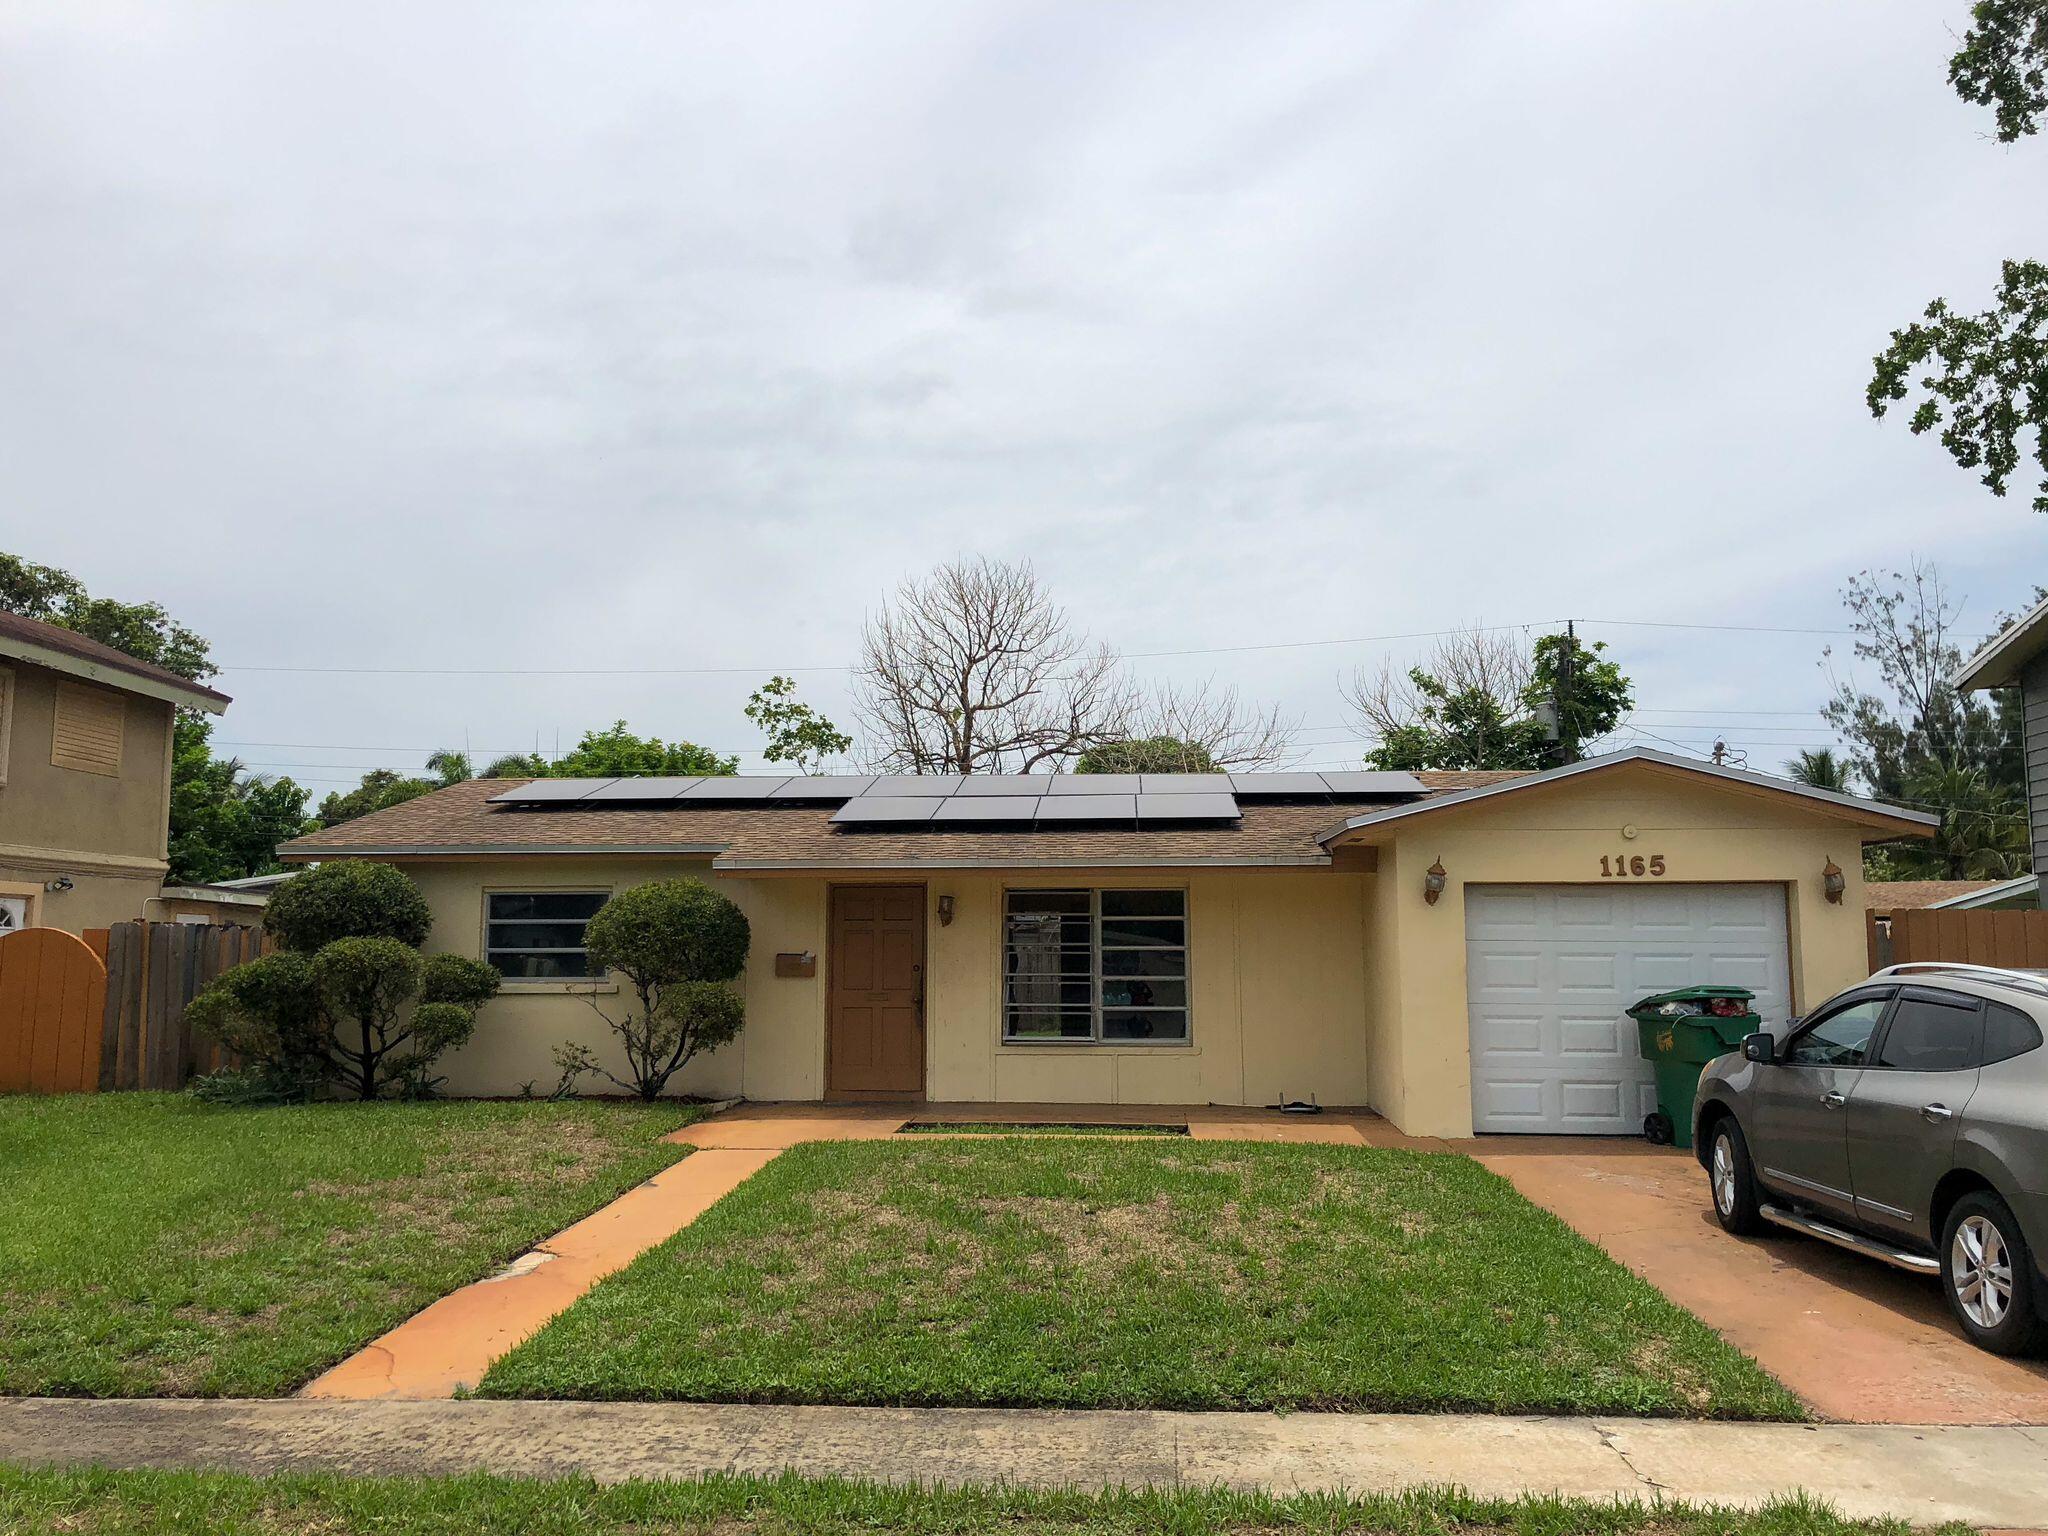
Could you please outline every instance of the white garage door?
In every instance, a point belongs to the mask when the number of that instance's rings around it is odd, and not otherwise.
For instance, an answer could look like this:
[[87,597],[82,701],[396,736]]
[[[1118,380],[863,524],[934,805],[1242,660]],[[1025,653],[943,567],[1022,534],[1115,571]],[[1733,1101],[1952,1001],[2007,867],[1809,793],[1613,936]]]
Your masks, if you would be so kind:
[[1784,1019],[1790,1005],[1785,893],[1778,885],[1660,885],[1467,887],[1467,952],[1474,1123],[1477,1131],[1636,1135],[1656,1102],[1649,1067],[1639,1058],[1636,1027],[1622,1010],[1644,995],[1694,983],[1740,984],[1757,992],[1757,1010],[1767,1019]]

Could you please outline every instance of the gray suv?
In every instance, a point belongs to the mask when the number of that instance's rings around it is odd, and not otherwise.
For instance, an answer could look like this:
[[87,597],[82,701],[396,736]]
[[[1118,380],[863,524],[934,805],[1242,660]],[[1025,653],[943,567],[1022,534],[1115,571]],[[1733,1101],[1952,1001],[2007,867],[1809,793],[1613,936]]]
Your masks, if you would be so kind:
[[1890,967],[1774,1031],[1754,1034],[1703,1070],[1694,1107],[1694,1147],[1708,1173],[1716,1216],[1727,1231],[1748,1235],[1768,1223],[1791,1228],[1914,1272],[1940,1276],[1951,1309],[1973,1343],[2003,1354],[2027,1353],[2048,1338],[2048,1278],[2037,1256],[2048,1239],[2048,981],[2036,974],[1963,965],[1921,963]]

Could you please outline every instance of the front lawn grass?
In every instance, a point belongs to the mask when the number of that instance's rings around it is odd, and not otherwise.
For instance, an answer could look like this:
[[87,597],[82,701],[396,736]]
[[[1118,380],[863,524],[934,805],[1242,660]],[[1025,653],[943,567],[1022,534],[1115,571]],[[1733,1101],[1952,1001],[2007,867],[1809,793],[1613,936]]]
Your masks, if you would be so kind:
[[[17,1470],[0,1467],[0,1529],[28,1536],[295,1536],[376,1531],[382,1536],[466,1536],[483,1531],[544,1536],[655,1536],[659,1533],[733,1533],[737,1536],[1434,1536],[1905,1536],[1912,1528],[1902,1521],[1850,1521],[1809,1500],[1785,1500],[1754,1510],[1541,1498],[1485,1502],[1444,1490],[1360,1497],[1199,1491],[1030,1492],[1011,1489],[916,1489],[829,1480],[722,1478],[603,1486],[584,1480],[526,1481],[473,1476],[446,1480],[353,1479],[305,1474],[262,1480],[222,1473]],[[1944,1536],[1964,1536],[1965,1527],[1948,1526]]]
[[267,1396],[287,1392],[448,1291],[476,1279],[685,1154],[657,1138],[694,1117],[687,1107],[614,1104],[390,1103],[239,1109],[209,1107],[179,1095],[120,1095],[0,1098],[0,1394]]
[[1224,1409],[1457,1410],[1799,1418],[1799,1404],[1747,1357],[1478,1164],[1460,1156],[1324,1146],[1038,1138],[807,1144],[784,1154],[684,1231],[593,1291],[487,1373],[485,1395],[819,1403]]

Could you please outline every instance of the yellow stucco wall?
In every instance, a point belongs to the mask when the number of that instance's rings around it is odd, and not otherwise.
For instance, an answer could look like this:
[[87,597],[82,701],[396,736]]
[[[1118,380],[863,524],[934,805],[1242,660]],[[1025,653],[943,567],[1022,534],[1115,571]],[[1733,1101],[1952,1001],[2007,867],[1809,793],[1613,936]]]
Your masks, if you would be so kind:
[[[1637,883],[1601,875],[1600,856],[1663,854],[1667,872],[1660,883],[1766,882],[1786,889],[1794,1007],[1803,1010],[1867,973],[1859,833],[1790,800],[1684,781],[1647,769],[1621,768],[1382,828],[1369,954],[1377,981],[1370,1033],[1373,1044],[1373,1106],[1414,1135],[1466,1136],[1472,1128],[1465,934],[1465,888],[1477,884]],[[1848,886],[1840,905],[1825,901],[1821,875],[1830,858],[1844,872]],[[1434,907],[1424,901],[1424,872],[1440,857],[1447,873],[1447,887]]]
[[[1362,929],[1366,876],[1325,872],[1158,872],[1015,874],[932,872],[927,887],[927,1091],[932,1100],[1260,1104],[1315,1093],[1325,1104],[1361,1104],[1367,1096]],[[726,893],[747,913],[754,935],[746,974],[747,1024],[735,1044],[692,1064],[676,1091],[763,1099],[817,1099],[824,1093],[828,881],[809,877],[735,878],[711,874],[705,861],[520,857],[484,861],[407,863],[435,914],[427,948],[481,956],[485,891],[524,888],[614,890],[646,880],[692,874]],[[1192,1042],[1185,1046],[1001,1045],[999,1002],[1001,897],[1006,885],[1028,888],[1094,885],[1185,886],[1190,893]],[[613,1060],[611,1039],[579,987],[513,982],[485,1010],[471,1044],[442,1063],[453,1094],[511,1095],[529,1080],[544,1090],[556,1080],[550,1052],[560,1041],[576,1038]],[[813,979],[775,977],[774,954],[810,950],[820,957]],[[941,893],[954,897],[955,921],[941,927],[935,909]]]
[[[10,659],[0,664],[12,702],[6,724],[4,785],[0,785],[0,885],[8,894],[38,892],[37,923],[74,932],[142,916],[144,902],[158,890],[165,870],[172,706],[167,702],[106,689],[124,700],[123,745],[119,774],[108,775],[55,766],[51,761],[55,702],[59,685],[94,687],[28,662]],[[61,877],[70,879],[74,889],[49,893],[42,888]]]

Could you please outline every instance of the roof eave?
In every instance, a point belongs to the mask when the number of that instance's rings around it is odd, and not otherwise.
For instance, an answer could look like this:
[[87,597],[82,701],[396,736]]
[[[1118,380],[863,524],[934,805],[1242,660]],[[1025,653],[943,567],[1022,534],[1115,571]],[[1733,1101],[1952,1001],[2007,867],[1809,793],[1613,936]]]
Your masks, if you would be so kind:
[[928,870],[1074,870],[1120,868],[1326,868],[1333,862],[1328,854],[1215,856],[1195,854],[1168,856],[1064,856],[1056,858],[958,858],[919,860],[892,859],[825,861],[813,859],[716,859],[712,867],[718,872],[818,873],[890,871],[911,874]]
[[0,646],[0,654],[111,688],[161,700],[183,707],[194,707],[215,715],[223,714],[231,698],[201,685],[148,677],[110,664],[94,661],[65,651],[10,636]]
[[2037,886],[2038,877],[2030,874],[1993,884],[1977,890],[1929,904],[1924,910],[1964,910],[1982,907],[2020,895]]
[[276,854],[281,861],[310,862],[331,858],[397,858],[495,856],[650,856],[713,857],[724,852],[728,844],[566,845],[520,844],[421,844],[309,845],[297,843],[281,845]]
[[1318,835],[1318,842],[1326,848],[1351,834],[1481,802],[1584,775],[1637,764],[1723,781],[1742,788],[1780,794],[1815,805],[1847,821],[1873,829],[1879,835],[1922,835],[1940,824],[1938,815],[1909,810],[1726,766],[1639,747],[1521,776],[1499,784],[1482,786],[1353,817]]
[[1959,692],[2009,686],[2017,682],[2019,670],[2048,646],[2048,599],[2044,599],[1981,647],[1953,675],[1951,683]]

